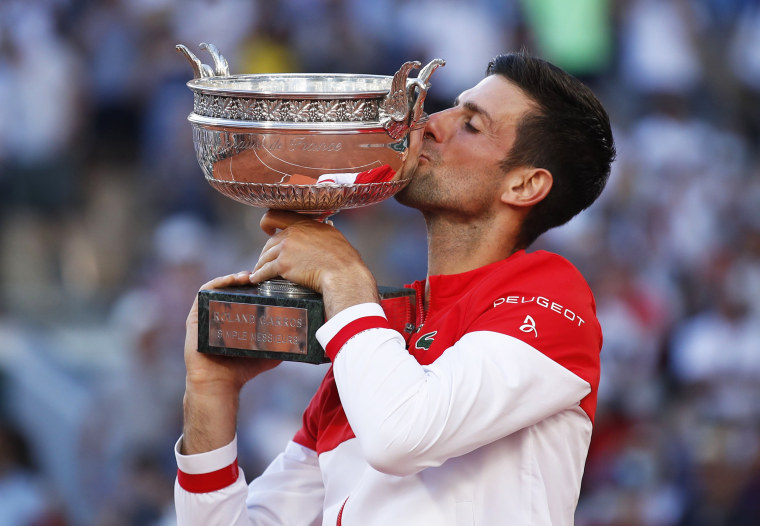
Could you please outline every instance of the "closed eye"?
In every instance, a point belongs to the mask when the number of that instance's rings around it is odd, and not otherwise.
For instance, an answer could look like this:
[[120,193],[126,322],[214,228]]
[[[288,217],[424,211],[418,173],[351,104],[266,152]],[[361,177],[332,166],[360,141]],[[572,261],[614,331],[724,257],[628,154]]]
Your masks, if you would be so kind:
[[465,129],[468,133],[478,133],[481,131],[472,125],[470,120],[466,120],[463,124]]

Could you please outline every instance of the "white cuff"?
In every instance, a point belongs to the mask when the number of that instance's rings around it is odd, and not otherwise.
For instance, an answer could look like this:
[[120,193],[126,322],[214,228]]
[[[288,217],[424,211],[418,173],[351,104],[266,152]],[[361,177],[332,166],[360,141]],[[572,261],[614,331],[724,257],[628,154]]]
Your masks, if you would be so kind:
[[364,303],[351,306],[339,312],[318,329],[316,333],[317,339],[324,348],[341,329],[354,320],[365,317],[376,316],[387,317],[379,303]]
[[189,474],[199,474],[210,473],[224,468],[232,464],[237,458],[237,437],[236,435],[230,443],[217,449],[210,451],[196,454],[184,455],[179,452],[182,440],[181,436],[175,445],[175,456],[178,468],[183,472]]

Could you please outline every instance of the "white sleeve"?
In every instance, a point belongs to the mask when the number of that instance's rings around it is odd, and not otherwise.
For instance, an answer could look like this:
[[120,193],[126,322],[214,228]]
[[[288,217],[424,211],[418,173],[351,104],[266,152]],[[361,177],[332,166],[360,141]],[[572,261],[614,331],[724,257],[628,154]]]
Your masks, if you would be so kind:
[[[295,525],[310,526],[320,524],[324,495],[324,490],[316,452],[290,441],[286,448],[269,466],[262,475],[247,486],[242,468],[238,470],[237,480],[225,487],[207,492],[189,491],[182,486],[179,476],[175,484],[175,504],[178,526],[261,526],[274,526]],[[183,473],[183,480],[193,476],[203,477],[229,467],[237,458],[236,437],[230,444],[210,452],[194,455],[182,455],[175,446],[175,454],[179,470]]]
[[[464,454],[578,404],[592,389],[588,383],[526,343],[501,333],[486,331],[468,333],[430,365],[422,366],[407,352],[402,335],[390,329],[372,328],[358,333],[346,342],[334,360],[334,375],[345,413],[369,463],[379,471],[400,476],[413,474],[427,467],[440,465],[449,458]],[[330,320],[317,334],[323,346],[348,323],[361,317],[382,315],[381,308],[365,304],[346,309]]]

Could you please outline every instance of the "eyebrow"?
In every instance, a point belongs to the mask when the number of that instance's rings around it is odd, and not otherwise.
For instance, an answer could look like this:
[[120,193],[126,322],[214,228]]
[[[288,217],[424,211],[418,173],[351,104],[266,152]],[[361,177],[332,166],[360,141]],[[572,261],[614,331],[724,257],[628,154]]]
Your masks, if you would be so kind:
[[[493,120],[488,112],[482,107],[474,102],[469,101],[462,104],[463,108],[472,113],[478,114],[482,116],[487,120],[489,125],[491,124]],[[454,102],[455,107],[460,105],[460,100],[458,96]]]

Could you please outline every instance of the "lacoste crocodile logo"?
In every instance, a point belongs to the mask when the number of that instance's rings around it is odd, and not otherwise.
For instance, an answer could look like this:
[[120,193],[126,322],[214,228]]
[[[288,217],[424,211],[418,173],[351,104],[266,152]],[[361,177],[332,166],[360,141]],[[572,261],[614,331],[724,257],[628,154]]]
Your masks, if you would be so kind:
[[423,335],[417,340],[415,344],[415,348],[420,349],[428,350],[433,343],[434,337],[437,333],[437,331],[433,331]]

